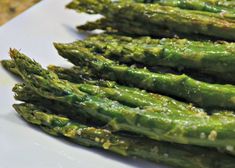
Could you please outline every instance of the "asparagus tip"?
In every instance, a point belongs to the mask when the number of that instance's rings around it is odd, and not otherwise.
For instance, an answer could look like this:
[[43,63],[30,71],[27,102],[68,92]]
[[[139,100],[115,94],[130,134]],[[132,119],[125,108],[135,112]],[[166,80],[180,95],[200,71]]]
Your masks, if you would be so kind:
[[17,57],[20,53],[17,49],[11,48],[10,47],[9,54],[12,59],[13,59]]
[[10,60],[0,60],[0,63],[4,68],[8,65]]
[[64,45],[61,43],[54,42],[53,44],[54,46],[57,50],[63,48]]

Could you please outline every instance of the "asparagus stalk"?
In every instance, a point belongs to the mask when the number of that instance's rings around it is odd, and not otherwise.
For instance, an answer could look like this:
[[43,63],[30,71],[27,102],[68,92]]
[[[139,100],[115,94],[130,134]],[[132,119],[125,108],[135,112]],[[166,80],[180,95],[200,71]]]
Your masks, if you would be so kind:
[[[87,75],[87,78],[84,78],[81,72],[81,68],[84,72],[84,69],[82,68],[88,69],[87,67],[83,67],[83,68],[79,66],[75,66],[71,68],[65,68],[57,66],[51,65],[47,67],[49,70],[54,72],[58,75],[60,79],[64,79],[70,81],[74,83],[78,83],[85,82],[85,81],[92,84],[92,83],[97,85],[102,86],[114,87],[119,84],[113,81],[102,80],[98,79],[96,75],[91,72],[88,71],[84,74]],[[206,76],[203,74],[199,74],[198,72],[190,71],[177,71],[164,67],[160,67],[157,66],[153,67],[147,67],[149,68],[151,72],[160,73],[166,74],[164,73],[182,74],[184,73],[189,74],[195,79],[206,82],[211,83],[220,83],[225,84],[226,82],[212,78],[213,77]],[[136,66],[139,68],[143,68],[143,66]],[[81,77],[83,78],[81,81]],[[93,80],[96,79],[95,81]],[[89,76],[89,80],[88,78]]]
[[[99,79],[96,75],[92,73],[88,67],[74,66],[70,68],[66,68],[58,66],[53,65],[49,65],[48,68],[48,70],[52,71],[58,75],[60,79],[64,79],[70,81],[74,83],[78,83],[85,82],[91,83],[102,86],[114,87],[118,85],[115,81],[111,81]],[[164,73],[179,73],[169,68],[157,66],[155,67],[150,67],[151,71],[155,72]],[[130,65],[133,66],[140,67],[144,68],[143,67],[142,65]],[[213,81],[211,80],[213,79],[209,78],[210,81]],[[201,79],[203,76],[204,75],[201,75]]]
[[104,30],[107,34],[111,34],[126,35],[135,37],[138,36],[151,36],[160,38],[164,37],[177,38],[185,38],[193,40],[204,41],[212,40],[217,42],[218,38],[206,36],[205,35],[193,34],[185,34],[177,32],[172,32],[174,31],[165,28],[161,28],[159,27],[156,29],[152,29],[152,27],[151,23],[143,23],[145,24],[145,28],[143,30],[142,23],[134,21],[127,20],[123,20],[123,18],[116,18],[118,21],[112,19],[108,20],[107,18],[102,18],[92,22],[87,22],[86,24],[77,26],[78,31],[92,31],[98,29]]
[[148,67],[152,66],[160,66],[173,68],[182,70],[183,69],[188,69],[195,70],[202,73],[211,75],[217,79],[228,82],[235,83],[235,65],[235,43],[219,43],[205,42],[191,41],[184,39],[152,39],[148,37],[140,38],[133,38],[124,36],[104,35],[98,35],[89,38],[84,41],[77,41],[67,45],[72,49],[79,49],[80,46],[87,48],[94,54],[100,54],[107,58],[117,60],[122,63],[133,64],[140,63]]
[[153,141],[146,139],[138,137],[133,137],[125,135],[118,135],[113,133],[106,129],[102,129],[93,127],[89,127],[73,121],[67,118],[51,114],[46,113],[45,110],[37,106],[30,104],[17,104],[13,105],[13,106],[20,115],[28,122],[35,125],[39,126],[46,132],[54,136],[64,137],[68,140],[81,145],[91,147],[101,148],[105,150],[113,152],[123,156],[136,157],[148,160],[154,162],[169,165],[173,167],[186,168],[233,168],[235,165],[234,158],[225,154],[219,153],[211,149],[189,146]]
[[[126,91],[123,89],[125,97],[124,96],[120,94],[119,96],[118,93],[115,99],[115,97],[111,97],[109,92],[107,92],[103,91],[101,87],[97,86],[96,85],[96,90],[91,90],[94,88],[90,87],[89,89],[79,89],[81,90],[89,94],[93,95],[97,95],[109,98],[131,107],[136,107],[144,109],[149,107],[152,106],[156,108],[162,109],[162,112],[169,112],[169,109],[173,109],[175,110],[174,114],[178,114],[183,117],[184,116],[203,114],[204,112],[203,110],[184,103],[173,100],[173,99],[158,95],[154,94],[142,93],[141,92],[137,90],[133,90],[133,92],[127,88]],[[72,114],[76,114],[76,108],[73,108],[73,106],[69,106],[63,103],[61,103],[57,101],[49,101],[48,99],[44,100],[46,98],[43,98],[37,94],[28,87],[23,84],[18,84],[12,89],[15,93],[15,98],[18,100],[27,102],[35,104],[41,103],[46,104],[49,106],[55,104],[56,108],[59,109],[67,109],[72,108],[74,109]],[[114,88],[110,88],[110,92],[117,92]],[[141,100],[139,96],[143,95]],[[78,85],[77,84],[78,88],[82,86]],[[57,110],[53,108],[52,110],[57,111]],[[216,112],[220,112],[222,111],[218,111]],[[73,118],[74,116],[70,117]],[[126,100],[123,99],[126,98]],[[87,116],[82,116],[85,117]]]
[[163,5],[169,6],[178,7],[182,9],[197,10],[202,11],[206,11],[215,13],[219,13],[224,17],[235,19],[235,13],[234,6],[235,8],[235,3],[234,1],[226,0],[223,1],[219,0],[134,0],[135,2],[148,3],[157,3]]
[[83,113],[88,116],[95,118],[98,121],[104,122],[114,130],[123,130],[144,135],[152,139],[178,143],[183,144],[192,144],[201,146],[221,148],[233,154],[235,143],[235,136],[234,132],[235,122],[235,118],[234,114],[227,112],[214,114],[210,116],[204,113],[198,113],[195,115],[182,116],[173,109],[168,109],[167,113],[162,109],[157,108],[150,106],[149,108],[141,109],[128,107],[117,102],[103,97],[88,94],[81,91],[78,88],[66,81],[59,80],[56,74],[53,73],[44,69],[38,64],[16,50],[11,50],[10,53],[12,58],[15,62],[18,70],[28,86],[38,94],[46,98],[66,103],[67,104],[72,105],[77,108],[77,114]]
[[[80,67],[75,67],[67,69],[65,68],[53,66],[52,65],[47,68],[52,71],[56,73],[60,79],[62,79],[77,83],[76,87],[82,91],[94,95],[101,95],[108,98],[129,106],[134,107],[142,108],[152,106],[161,108],[166,110],[167,113],[168,109],[165,108],[166,104],[168,108],[174,109],[182,115],[188,115],[190,114],[195,115],[198,113],[202,113],[205,111],[182,102],[177,101],[168,97],[159,95],[159,94],[148,93],[143,90],[140,90],[136,88],[127,87],[119,85],[115,82],[99,80],[84,79],[81,75],[85,75],[90,77],[94,76]],[[23,84],[18,84],[12,89],[16,93],[15,98],[18,100],[36,104],[39,102],[46,102],[50,100],[43,101],[28,87]],[[10,67],[8,66],[4,68],[11,70],[9,71],[18,74],[16,75],[20,75],[15,65],[14,61],[10,60],[7,60],[6,63],[12,67],[14,66],[14,70],[8,68]],[[70,108],[64,104],[61,104],[59,109]],[[55,103],[55,104],[58,102],[53,101],[45,106],[49,106]],[[215,110],[217,113],[222,111]],[[207,111],[207,113],[211,113],[211,111]],[[55,111],[57,109],[52,109]]]
[[[195,37],[187,36],[184,34],[178,33],[162,28],[158,27],[157,29],[152,29],[151,31],[151,26],[149,23],[145,23],[146,27],[148,26],[148,28],[147,29],[143,29],[141,25],[143,24],[138,22],[126,20],[121,18],[116,18],[116,20],[104,18],[102,18],[92,22],[87,22],[87,23],[83,25],[77,26],[77,29],[80,31],[92,31],[97,29],[104,30],[107,32],[105,33],[114,34],[122,34],[132,36],[138,36],[147,35],[159,37],[178,37],[197,38]],[[117,19],[118,21],[118,22],[116,21]],[[201,35],[200,38],[201,40]],[[131,26],[131,30],[130,28]]]
[[[54,72],[58,75],[60,79],[64,79],[70,81],[74,83],[80,83],[85,81],[91,83],[102,86],[108,86],[108,87],[112,86],[117,85],[117,83],[113,81],[106,81],[98,79],[96,75],[91,72],[88,67],[84,67],[75,66],[71,68],[65,68],[57,66],[51,65],[47,67],[49,70]],[[167,67],[157,66],[153,66],[155,67],[148,67],[149,70],[153,72],[166,74],[165,73],[181,74],[185,74],[189,75],[195,79],[206,82],[211,83],[219,83],[224,84],[228,83],[226,80],[216,79],[215,78],[210,76],[206,76],[205,74],[198,73],[197,71],[187,70],[175,70],[171,68]],[[144,68],[144,66],[139,64],[137,66],[132,64],[131,66],[135,66],[140,68]],[[96,81],[93,80],[96,79]],[[232,83],[231,80],[230,83]]]
[[[150,35],[155,35],[154,32],[156,32],[159,27],[161,30],[165,29],[175,33],[190,35],[191,34],[198,34],[230,40],[235,40],[235,21],[232,19],[223,18],[220,14],[198,11],[181,9],[176,7],[164,6],[157,4],[152,4],[134,3],[131,1],[122,1],[122,0],[113,2],[110,0],[75,0],[66,6],[69,8],[76,10],[79,12],[86,12],[92,14],[100,14],[104,15],[107,19],[107,20],[117,24],[110,26],[115,28],[122,27],[122,22],[119,26],[115,26],[119,24],[119,21],[124,22],[137,23],[140,27],[136,28],[144,30],[142,35],[150,34],[152,30],[156,30]],[[140,32],[136,32],[135,28],[129,27],[134,34]],[[148,33],[144,33],[145,30]]]
[[[152,106],[161,108],[166,110],[167,113],[168,109],[165,107],[167,103],[168,108],[175,109],[179,112],[181,116],[186,115],[197,115],[197,113],[203,113],[203,110],[172,99],[168,97],[150,93],[146,93],[145,91],[134,88],[127,87],[121,86],[115,83],[116,82],[105,81],[89,80],[81,78],[81,75],[83,75],[84,70],[81,69],[81,67],[74,67],[70,69],[59,67],[54,66],[50,65],[48,69],[54,72],[58,75],[60,79],[63,79],[77,83],[87,83],[91,85],[84,85],[84,89],[82,84],[78,84],[77,87],[83,91],[93,95],[101,95],[120,102],[127,105],[134,107],[138,107],[142,108]],[[48,107],[54,111],[61,109],[61,111],[67,111],[63,109],[73,109],[73,111],[71,118],[75,118],[74,114],[76,113],[76,109],[63,103],[46,99],[38,95],[34,92],[28,87],[23,84],[16,84],[13,90],[15,93],[15,98],[18,100],[39,105],[43,105],[46,107]],[[10,60],[5,60],[10,67],[14,67],[13,72],[8,66],[4,67],[8,69],[13,73],[18,73],[15,75],[20,75],[15,65],[14,61]],[[217,110],[212,111],[207,111],[207,113],[218,113],[222,111]],[[87,72],[84,74],[92,76]],[[99,86],[91,86],[95,84]],[[102,85],[104,87],[98,87]]]
[[123,65],[120,65],[100,55],[95,55],[90,52],[85,48],[81,47],[78,49],[72,49],[66,44],[54,44],[60,55],[67,59],[76,65],[89,66],[93,73],[107,80],[111,80],[120,82],[120,83],[137,87],[154,92],[158,92],[162,94],[174,96],[181,98],[200,106],[201,107],[210,108],[214,108],[235,109],[235,103],[234,99],[235,95],[235,86],[229,85],[211,84],[194,80],[186,75],[162,74],[150,72],[146,69],[134,68]]
[[[110,95],[111,92],[104,92],[107,90],[103,89],[103,90],[96,86],[94,86],[87,90],[82,88],[78,84],[78,88],[81,88],[82,91],[87,92],[94,95],[96,94],[100,94],[130,106],[135,107],[155,106],[164,107],[167,103],[169,107],[174,108],[179,110],[176,110],[182,114],[191,114],[202,113],[204,110],[186,104],[167,97],[156,94],[151,93],[147,93],[143,90],[140,90],[136,88],[124,87],[119,85],[115,82],[99,80],[90,80],[96,77],[90,72],[86,71],[80,67],[66,68],[51,65],[47,68],[57,74],[59,78],[70,81],[76,83],[84,83],[101,86],[114,89],[112,93],[117,93],[118,91],[121,93],[127,93],[127,94],[116,94],[116,96],[112,96],[113,94]],[[43,98],[35,93],[28,87],[23,84],[16,84],[13,90],[15,93],[15,98],[18,100],[39,105],[43,105],[55,111],[59,109],[63,109],[62,111],[66,111],[65,109],[73,108],[72,106],[69,106],[63,103]],[[4,60],[6,64],[5,68],[14,74],[20,76],[20,74],[17,69],[13,60]],[[208,113],[220,113],[220,110],[215,109],[211,111],[205,111]],[[76,116],[69,116],[72,118],[76,118]],[[90,78],[83,78],[82,75]],[[74,108],[74,111],[72,114],[76,113]],[[126,98],[124,95],[126,95],[129,94]],[[13,66],[15,68],[9,68]],[[129,93],[126,91],[129,90]]]
[[[83,81],[79,78],[79,84],[73,85],[82,91],[92,95],[97,95],[109,98],[109,99],[114,100],[126,105],[133,107],[143,108],[152,106],[160,108],[168,112],[168,109],[166,109],[166,103],[168,108],[173,109],[177,112],[179,112],[181,116],[186,115],[196,115],[204,112],[203,110],[192,106],[182,102],[177,101],[168,97],[163,96],[156,94],[148,93],[143,90],[139,90],[139,89],[121,86],[113,82],[107,81],[93,81],[87,80]],[[40,96],[35,94],[31,89],[23,84],[18,84],[12,89],[16,93],[15,98],[18,100],[36,104],[39,102],[49,102],[47,106],[54,104],[52,103],[59,104],[54,101],[45,100],[41,100]],[[67,80],[76,79],[76,75],[82,71],[77,72],[77,69],[67,69],[51,66],[50,65],[50,69],[54,71],[60,77]],[[20,75],[15,65],[14,61],[8,61],[8,65],[15,66],[13,73],[17,73],[17,75]],[[63,104],[60,105],[55,105],[63,109],[67,109],[65,108],[69,107]],[[52,109],[55,111],[57,109]]]

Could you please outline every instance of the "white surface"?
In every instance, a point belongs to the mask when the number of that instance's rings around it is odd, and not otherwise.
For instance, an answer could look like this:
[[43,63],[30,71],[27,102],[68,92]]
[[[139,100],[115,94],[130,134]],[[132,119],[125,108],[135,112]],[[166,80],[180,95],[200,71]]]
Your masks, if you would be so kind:
[[[132,168],[130,167],[148,168],[159,167],[154,164],[148,162],[120,157],[110,153],[97,150],[84,148],[77,145],[70,144],[62,140],[51,137],[36,129],[31,127],[21,120],[12,107],[14,101],[11,89],[17,81],[0,67],[0,168],[87,168]],[[66,65],[68,63],[58,56],[52,45],[53,41],[64,42],[70,42],[85,37],[81,34],[77,34],[75,26],[83,23],[89,18],[85,15],[79,15],[72,11],[64,9],[64,5],[71,0],[45,0],[0,28],[0,59],[8,59],[8,51],[10,47],[19,49],[45,66],[49,64]]]

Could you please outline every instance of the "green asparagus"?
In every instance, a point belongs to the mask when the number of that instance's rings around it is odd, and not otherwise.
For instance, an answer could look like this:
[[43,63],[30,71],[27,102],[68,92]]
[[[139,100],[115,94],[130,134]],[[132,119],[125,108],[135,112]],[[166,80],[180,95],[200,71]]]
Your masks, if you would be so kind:
[[[51,65],[48,68],[49,70],[54,72],[58,75],[60,79],[64,79],[70,81],[74,83],[80,83],[85,81],[89,83],[94,84],[101,86],[104,86],[113,87],[117,85],[117,83],[113,81],[109,81],[100,79],[98,79],[96,75],[89,71],[83,72],[81,72],[85,70],[84,69],[90,70],[86,67],[75,66],[71,68],[65,68],[57,66]],[[215,80],[214,78],[192,71],[188,71],[184,70],[183,73],[181,70],[180,72],[173,70],[169,68],[161,67],[156,67],[158,66],[154,67],[147,67],[149,68],[151,72],[160,73],[164,73],[162,74],[168,73],[179,74],[177,75],[184,73],[189,74],[195,79],[206,82],[211,83],[220,83],[224,84],[226,82],[219,80]],[[87,77],[83,77],[83,73],[85,76]],[[139,67],[139,66],[137,67],[142,68],[144,67]],[[95,81],[93,80],[96,79]]]
[[[61,115],[65,115],[70,118],[74,120],[81,122],[79,123],[94,124],[102,126],[103,126],[103,123],[101,122],[97,122],[95,119],[91,118],[84,114],[82,114],[79,116],[77,116],[77,109],[72,106],[62,102],[56,101],[49,99],[43,97],[34,92],[31,88],[22,83],[23,84],[16,84],[13,89],[13,91],[15,94],[15,99],[21,101],[34,104],[38,106],[47,107],[47,109],[51,110],[54,114]],[[66,110],[67,112],[69,108],[70,113],[66,113]]]
[[[110,88],[109,92],[108,93],[108,88],[106,88],[102,90],[102,87],[96,86],[91,86],[84,89],[80,86],[82,85],[77,85],[78,88],[82,88],[80,90],[92,95],[98,95],[109,98],[131,107],[148,108],[152,106],[156,108],[162,109],[162,112],[169,112],[168,107],[169,109],[173,109],[175,110],[174,114],[178,114],[182,116],[194,115],[203,114],[204,112],[203,110],[184,103],[173,100],[173,99],[158,95],[154,94],[150,94],[136,90],[132,90],[133,92],[128,87],[125,91],[124,88],[118,87],[120,88]],[[56,107],[61,107],[57,109],[62,109],[71,108],[73,107],[62,103],[57,103],[57,101],[55,101],[43,100],[43,98],[35,93],[28,87],[23,84],[18,84],[12,89],[15,93],[15,98],[18,100],[27,102],[35,104],[41,103],[49,105],[54,103]],[[118,93],[116,97],[111,97],[112,92],[114,93],[120,91],[124,91],[123,95]],[[74,109],[74,113],[76,113],[76,110]],[[56,111],[54,108],[51,110]],[[140,99],[140,96],[142,96],[142,99]]]
[[[167,103],[168,108],[174,109],[182,115],[187,115],[191,114],[194,115],[197,113],[202,113],[203,110],[172,99],[168,97],[150,93],[146,93],[145,91],[134,88],[126,87],[118,85],[114,82],[99,80],[94,80],[81,78],[81,75],[85,75],[90,77],[93,75],[86,72],[79,67],[75,67],[67,69],[50,65],[48,69],[54,72],[58,75],[60,79],[64,79],[72,82],[79,83],[77,86],[80,90],[93,95],[101,95],[120,102],[124,104],[132,107],[136,107],[143,108],[146,106],[153,106],[161,108],[167,110],[165,107]],[[35,94],[31,89],[27,87],[23,84],[18,84],[12,89],[16,93],[15,98],[18,100],[41,105],[41,101],[47,107],[52,107],[53,112],[57,109],[67,109],[72,107],[65,104],[58,103],[54,101],[47,100],[43,100],[40,96]],[[13,73],[17,73],[19,75],[15,66],[14,61],[8,60],[6,61],[9,66],[4,67],[8,69]],[[15,67],[13,71],[8,67]],[[205,111],[208,113],[213,113],[210,111]],[[89,85],[80,84],[81,83],[85,83]],[[50,106],[55,103],[55,109],[54,106]],[[216,110],[215,112],[219,113],[220,111]],[[76,117],[75,115],[70,118]]]
[[223,1],[219,0],[134,0],[135,2],[148,3],[157,3],[162,5],[178,7],[184,9],[189,9],[193,10],[206,11],[215,13],[219,13],[224,17],[235,19],[235,11],[234,6],[235,8],[235,3],[234,1],[226,0]]
[[[205,3],[202,5],[211,5],[215,7],[219,6],[224,7],[226,7],[232,9],[232,7],[235,7],[235,2],[232,0],[193,0],[195,1],[189,0],[184,0],[186,1],[179,0],[178,3],[179,4],[183,3],[187,4],[188,3],[190,4],[194,2],[196,4],[194,4],[195,6],[198,5],[202,4],[203,1]],[[173,3],[177,4],[177,1],[173,0],[134,0],[135,2],[146,3],[167,3],[172,4],[170,3],[175,4]]]
[[117,18],[118,22],[114,20],[109,20],[106,18],[102,18],[92,22],[87,22],[86,24],[77,26],[78,31],[92,31],[98,29],[103,30],[108,34],[126,35],[135,37],[142,36],[147,36],[160,37],[181,38],[185,38],[193,40],[201,41],[205,41],[212,40],[217,42],[218,38],[206,36],[205,35],[193,34],[185,34],[177,32],[177,33],[167,29],[158,27],[157,29],[152,29],[152,25],[148,23],[144,23],[145,27],[143,30],[142,23],[141,23],[133,21],[130,22],[129,20],[124,20],[121,18]]
[[100,55],[95,55],[91,53],[88,49],[80,47],[79,50],[75,49],[67,48],[68,44],[54,44],[60,55],[72,62],[74,65],[89,66],[94,74],[107,80],[111,80],[119,82],[123,84],[129,85],[155,92],[158,92],[162,94],[174,96],[184,99],[197,105],[201,107],[210,108],[217,108],[230,109],[235,110],[235,86],[231,85],[211,84],[195,80],[191,78],[186,75],[162,74],[150,72],[146,69],[134,68],[123,65],[120,65]]
[[[101,86],[108,86],[108,87],[117,85],[116,82],[112,81],[106,81],[98,79],[97,78],[87,67],[83,67],[75,66],[71,68],[65,68],[57,66],[51,65],[47,67],[49,70],[54,72],[58,75],[60,79],[64,79],[70,81],[74,83],[86,83],[93,84]],[[189,74],[195,79],[206,82],[213,83],[223,83],[221,84],[228,83],[223,80],[219,80],[203,74],[199,74],[198,72],[189,70],[190,71],[184,70],[177,71],[167,67],[153,66],[155,67],[148,67],[152,72],[163,73],[167,73],[180,74],[184,73]],[[14,61],[10,60],[2,60],[7,63],[3,63],[5,64],[10,64],[2,66],[7,70],[18,76],[17,72],[13,72],[15,71],[14,65]],[[143,67],[143,65],[138,65],[138,67]]]
[[[87,82],[92,84],[97,83],[104,83],[104,85],[114,85],[115,82],[103,82],[102,80],[98,81],[98,80],[94,81],[91,79],[96,77],[90,72],[88,68],[84,67],[82,68],[77,66],[73,68],[64,68],[56,66],[51,65],[47,67],[49,68],[48,69],[54,72],[62,79],[68,80],[75,83],[82,83]],[[5,69],[10,72],[14,75],[21,77],[21,76],[17,69],[14,61],[12,60],[1,60],[2,64]]]
[[20,77],[20,75],[17,70],[13,61],[9,60],[2,60],[1,63],[4,68],[15,75],[19,77]]
[[131,64],[140,63],[148,67],[155,66],[164,66],[182,70],[183,69],[192,69],[204,73],[211,75],[217,79],[233,83],[235,84],[235,43],[225,43],[227,42],[219,43],[205,42],[191,41],[184,39],[152,39],[148,37],[140,38],[133,38],[124,36],[104,35],[98,35],[89,38],[83,41],[77,41],[73,43],[66,45],[72,49],[79,49],[80,46],[87,48],[95,54],[97,53],[102,55],[108,58],[117,60],[123,63]]
[[184,168],[232,168],[235,166],[234,157],[219,153],[211,149],[189,146],[153,141],[138,137],[133,137],[125,135],[117,135],[105,129],[101,129],[93,127],[89,127],[73,121],[67,118],[45,113],[45,110],[37,106],[30,104],[18,104],[13,106],[19,114],[28,122],[32,124],[40,126],[42,130],[54,136],[59,136],[67,138],[67,140],[71,141],[80,145],[91,147],[101,148],[105,150],[113,152],[123,156],[127,156],[136,157],[148,160],[154,162],[169,165],[173,167]]
[[[117,101],[128,106],[141,108],[148,107],[152,106],[157,107],[163,111],[168,112],[168,108],[175,109],[175,113],[179,112],[181,116],[186,115],[196,115],[204,112],[203,110],[192,106],[175,100],[168,97],[163,96],[155,94],[145,92],[145,91],[134,88],[127,87],[118,85],[115,83],[107,81],[94,81],[87,80],[83,81],[79,78],[79,84],[73,85],[82,91],[92,95],[97,95],[109,98],[109,99]],[[24,101],[32,103],[43,102],[47,102],[40,99],[31,89],[27,87],[22,84],[18,84],[12,89],[16,93],[15,98],[18,100]],[[55,67],[50,66],[53,71],[64,79],[76,79],[76,74],[80,73],[81,71],[77,73],[76,69],[67,69]],[[11,65],[15,63],[8,61],[7,63]],[[15,68],[13,73],[17,72],[19,74]],[[73,73],[74,77],[69,75]],[[66,106],[64,103],[60,106]],[[49,102],[52,104],[57,102]],[[72,70],[67,72],[66,70]],[[55,109],[52,110],[56,111]],[[60,105],[55,105],[58,106]],[[167,104],[167,109],[166,107]]]
[[[201,11],[189,10],[181,9],[176,7],[164,6],[157,4],[151,4],[135,3],[131,1],[125,0],[121,0],[113,2],[110,0],[75,0],[66,6],[69,8],[76,10],[79,12],[86,12],[90,14],[100,14],[104,15],[107,20],[112,23],[111,27],[117,28],[119,32],[124,29],[119,30],[118,28],[122,27],[122,23],[125,22],[131,24],[136,24],[140,27],[133,26],[135,27],[129,26],[129,30],[134,34],[148,35],[152,32],[152,36],[160,34],[153,34],[158,30],[166,30],[173,33],[178,34],[184,34],[189,35],[194,34],[198,34],[230,40],[235,40],[235,20],[222,17],[220,14],[213,13]],[[141,33],[137,31],[141,29]]]
[[94,118],[98,121],[105,122],[111,129],[118,131],[122,130],[144,135],[152,139],[178,143],[183,144],[189,144],[202,146],[220,148],[234,155],[235,137],[234,131],[235,127],[235,116],[232,112],[217,113],[210,116],[205,113],[198,113],[195,115],[182,116],[173,109],[168,109],[167,113],[161,109],[150,106],[149,108],[140,109],[136,108],[132,108],[106,98],[94,95],[91,95],[81,91],[76,87],[67,81],[59,80],[57,75],[44,69],[38,64],[16,50],[11,50],[10,53],[11,57],[15,62],[18,70],[22,76],[26,84],[36,93],[46,98],[58,101],[71,105],[77,108],[77,114],[82,113]]
[[[77,26],[77,29],[80,31],[92,31],[97,29],[104,30],[105,30],[106,33],[115,34],[122,34],[132,36],[139,36],[146,35],[160,37],[183,37],[192,39],[199,38],[192,35],[189,36],[191,37],[184,35],[186,34],[178,33],[162,28],[158,27],[157,29],[151,29],[152,25],[150,25],[147,23],[145,23],[145,26],[149,28],[147,28],[143,29],[141,25],[143,24],[134,21],[130,22],[129,20],[123,20],[122,18],[118,18],[118,22],[112,19],[102,18],[92,22],[87,22],[86,24]],[[203,38],[200,35],[199,39],[205,39]],[[131,30],[130,28],[131,26]]]
[[[116,82],[112,81],[108,81],[107,83],[102,80],[98,79],[96,75],[92,73],[88,67],[84,67],[75,66],[71,68],[65,68],[57,66],[51,65],[47,68],[54,72],[62,79],[68,80],[74,83],[79,83],[82,81],[88,80],[90,84],[92,80],[96,79],[95,83],[99,83],[100,86],[112,85],[116,85]],[[148,69],[152,72],[165,74],[166,73],[170,73],[179,75],[182,74],[186,74],[195,79],[201,81],[209,83],[215,83],[226,84],[229,82],[225,81],[227,80],[217,79],[211,76],[187,69],[178,69],[178,70],[167,67],[157,66],[153,66],[155,67],[148,67]],[[132,63],[131,67],[145,68],[145,66],[138,64],[139,65],[134,64],[134,66]],[[230,82],[229,83],[234,84],[230,80]]]

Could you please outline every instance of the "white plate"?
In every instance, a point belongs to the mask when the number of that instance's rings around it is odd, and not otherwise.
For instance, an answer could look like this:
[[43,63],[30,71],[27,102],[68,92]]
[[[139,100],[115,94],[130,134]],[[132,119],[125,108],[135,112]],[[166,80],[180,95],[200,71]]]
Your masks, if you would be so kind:
[[[144,161],[125,158],[95,149],[90,149],[68,143],[45,134],[39,130],[31,127],[24,122],[16,113],[11,106],[14,103],[13,94],[11,90],[13,86],[17,81],[0,67],[0,168],[84,168],[120,168],[143,167],[147,168],[160,167],[152,163]],[[85,22],[89,19],[95,19],[85,15],[79,15],[72,11],[64,9],[65,4],[71,0],[45,0],[0,28],[0,59],[8,59],[8,51],[10,47],[19,49],[45,66],[49,64],[65,65],[69,64],[64,60],[58,56],[52,45],[53,41],[62,42],[70,42],[85,37],[81,34],[77,34],[75,27],[77,24],[81,24]]]

